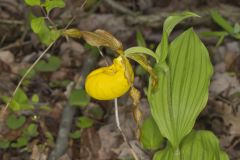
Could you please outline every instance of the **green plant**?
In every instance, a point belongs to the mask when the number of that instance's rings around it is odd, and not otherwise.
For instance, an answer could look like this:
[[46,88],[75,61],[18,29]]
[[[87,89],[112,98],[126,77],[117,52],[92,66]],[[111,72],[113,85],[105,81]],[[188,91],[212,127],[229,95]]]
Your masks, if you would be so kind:
[[[148,99],[150,105],[153,118],[157,125],[159,130],[155,129],[151,129],[152,125],[147,128],[144,123],[141,134],[149,138],[149,142],[154,141],[155,137],[150,135],[156,134],[154,135],[160,134],[167,139],[167,146],[154,154],[154,160],[179,160],[206,159],[216,160],[221,159],[228,159],[228,156],[220,149],[218,140],[211,132],[205,131],[194,131],[193,127],[197,117],[205,106],[208,98],[208,88],[212,72],[212,67],[207,50],[192,28],[188,29],[169,44],[168,38],[174,27],[183,20],[190,17],[199,17],[195,14],[190,12],[183,12],[182,14],[174,15],[167,18],[164,23],[162,39],[155,52],[156,62],[154,66],[154,71],[157,75],[157,85],[154,85],[155,83],[152,77],[149,78]],[[125,53],[145,53],[151,55],[147,48],[140,47],[126,49]],[[152,145],[147,144],[143,138],[142,140],[143,145],[147,148]],[[151,149],[159,148],[157,146],[153,145]],[[151,133],[153,132],[160,132],[158,133]]]
[[[23,123],[25,122],[25,117],[22,116],[17,119],[15,116],[11,115],[7,120],[7,126],[11,129],[19,129],[21,126],[22,128],[20,130],[21,132],[21,136],[13,140],[11,140],[0,138],[0,149],[8,149],[9,147],[14,148],[19,148],[26,147],[30,140],[38,135],[38,131],[37,128],[38,128],[36,124],[32,123],[27,126],[26,127],[22,127]],[[15,123],[12,121],[15,120]]]
[[23,116],[17,117],[16,116],[12,114],[13,115],[11,115],[7,118],[7,122],[6,123],[8,127],[8,128],[13,129],[17,129],[23,126],[26,120],[27,119]]
[[233,25],[226,20],[218,11],[214,10],[210,12],[211,17],[214,22],[224,30],[220,31],[210,31],[202,32],[203,35],[209,37],[215,37],[219,38],[217,43],[216,46],[219,46],[223,41],[226,36],[230,36],[234,38],[239,40],[240,38],[240,27],[239,23],[236,23]]
[[50,19],[49,15],[52,10],[56,8],[62,8],[65,6],[65,2],[62,0],[47,0],[43,2],[40,0],[25,0],[25,3],[30,6],[37,6],[41,8],[44,14],[44,16],[37,17],[32,14],[30,17],[30,22],[32,30],[36,33],[43,44],[48,45],[49,45],[55,41],[59,38],[61,34],[61,30],[57,29],[57,27],[55,23]]
[[26,146],[31,138],[36,137],[38,135],[37,126],[38,125],[31,123],[33,124],[28,125],[28,127],[24,130],[23,131],[22,135],[15,141],[17,142],[12,142],[11,145],[11,147],[16,148],[18,148]]
[[[12,99],[10,105],[9,105],[11,110],[14,111],[26,110],[30,110],[34,109],[34,105],[33,105],[34,103],[30,101],[26,94],[23,90],[19,88],[16,92],[16,93]],[[6,102],[6,103],[10,101],[11,98],[6,96],[1,96],[1,99]]]

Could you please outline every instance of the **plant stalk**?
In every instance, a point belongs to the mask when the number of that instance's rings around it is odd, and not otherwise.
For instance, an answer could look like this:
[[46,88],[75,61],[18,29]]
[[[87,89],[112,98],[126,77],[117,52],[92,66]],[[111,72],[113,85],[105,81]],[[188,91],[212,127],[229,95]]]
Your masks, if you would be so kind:
[[115,113],[115,118],[117,126],[117,127],[119,130],[124,140],[127,144],[128,145],[133,156],[135,160],[139,160],[138,156],[137,155],[129,142],[120,125],[120,123],[118,109],[118,105],[117,98],[114,99]]

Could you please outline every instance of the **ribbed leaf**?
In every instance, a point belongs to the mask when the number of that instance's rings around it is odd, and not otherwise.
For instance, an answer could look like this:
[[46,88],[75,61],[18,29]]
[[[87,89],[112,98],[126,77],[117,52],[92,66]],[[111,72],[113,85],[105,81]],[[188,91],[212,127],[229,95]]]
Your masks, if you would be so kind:
[[170,45],[169,52],[166,63],[157,64],[155,68],[158,76],[158,85],[156,89],[152,89],[151,80],[150,82],[148,96],[152,114],[163,136],[168,139],[174,148],[178,147],[181,141],[192,129],[196,119],[199,114],[203,109],[208,99],[208,89],[210,78],[212,74],[212,66],[209,59],[208,51],[192,29],[189,29],[175,39]]
[[163,141],[163,138],[159,131],[159,130],[153,118],[152,117],[148,117],[150,118],[145,119],[142,126],[141,127],[141,133],[140,140],[144,147],[144,148],[153,150],[156,149],[160,148],[161,145]]
[[192,12],[183,12],[180,14],[170,16],[164,21],[163,30],[167,32],[168,36],[169,36],[175,26],[182,21],[187,18],[192,17],[200,17],[200,16]]
[[170,147],[169,146],[164,150],[157,152],[154,156],[154,160],[230,160],[225,152],[221,151],[217,137],[210,132],[208,131],[192,131],[183,141],[181,144],[180,150],[176,151],[175,151]]
[[228,160],[228,156],[223,152],[221,151],[217,137],[211,132],[201,130],[203,131],[193,131],[185,138],[184,139],[182,144],[181,145],[181,159],[192,160],[192,159],[197,160]]
[[157,46],[156,53],[160,58],[160,61],[163,62],[167,56],[168,52],[168,37],[176,25],[185,19],[191,17],[199,17],[198,15],[192,12],[182,12],[182,13],[170,16],[164,21],[163,28],[163,33],[161,41],[159,45]]

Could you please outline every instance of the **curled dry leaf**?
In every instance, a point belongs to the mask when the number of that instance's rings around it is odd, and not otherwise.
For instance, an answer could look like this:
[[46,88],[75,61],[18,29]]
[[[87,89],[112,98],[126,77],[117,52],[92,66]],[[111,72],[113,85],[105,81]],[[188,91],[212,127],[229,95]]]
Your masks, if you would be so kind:
[[111,48],[112,50],[116,51],[120,54],[123,49],[122,43],[118,40],[111,34],[103,30],[102,30],[99,29],[94,32],[83,31],[81,32],[83,37],[86,42],[93,46],[98,47],[102,46]]
[[62,34],[66,37],[76,38],[80,38],[82,35],[80,30],[75,28],[69,28],[71,29],[67,29],[62,32]]
[[156,74],[150,64],[149,64],[145,55],[139,53],[135,53],[133,54],[129,54],[128,57],[129,58],[139,63],[150,75],[153,80],[152,85],[153,85],[153,89],[157,84],[157,79],[158,79]]
[[131,91],[130,89],[130,95],[132,99],[133,103],[134,106],[139,105],[140,101],[140,97],[141,97],[140,93],[135,87],[132,87]]
[[128,83],[132,85],[133,83],[134,77],[134,73],[131,65],[129,61],[126,57],[122,56],[121,55],[122,61],[122,65],[124,68],[125,77],[128,81]]
[[138,139],[140,136],[140,126],[142,118],[142,111],[140,109],[140,105],[139,107],[141,95],[139,91],[136,88],[132,87],[130,91],[130,95],[132,99],[133,103],[133,113],[134,119],[137,125],[137,128],[136,135]]

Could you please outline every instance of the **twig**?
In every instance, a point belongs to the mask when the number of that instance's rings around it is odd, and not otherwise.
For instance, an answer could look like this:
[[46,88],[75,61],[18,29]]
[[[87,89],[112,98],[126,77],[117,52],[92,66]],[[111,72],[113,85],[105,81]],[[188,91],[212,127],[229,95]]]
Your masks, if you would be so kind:
[[[218,10],[222,16],[227,17],[227,19],[234,22],[238,22],[240,19],[240,15],[238,14],[239,8],[239,7],[234,6],[230,5],[220,4],[213,7],[207,7],[199,9],[192,10],[203,18],[194,18],[183,22],[184,25],[187,26],[199,26],[197,25],[206,26],[212,26],[214,23],[211,18],[209,11],[214,10]],[[156,12],[146,15],[131,16],[131,15],[126,17],[127,24],[130,25],[139,25],[151,27],[156,28],[162,27],[164,20],[170,15],[177,12],[172,10],[168,10],[157,12]],[[231,10],[231,12],[228,11]]]
[[13,43],[8,45],[1,48],[0,47],[0,51],[7,50],[11,49],[12,48],[24,46],[29,44],[33,42],[31,41],[20,42],[23,41],[21,39]]
[[105,2],[113,8],[118,11],[122,13],[134,16],[136,15],[136,13],[125,7],[115,1],[111,0],[104,0],[104,2]]
[[2,24],[6,24],[10,25],[8,24],[15,25],[23,25],[24,23],[24,21],[18,20],[10,20],[4,19],[0,19],[0,23]]
[[[73,117],[76,111],[77,110],[73,107],[67,104],[64,109],[62,113],[62,116],[60,125],[57,138],[55,147],[51,153],[48,159],[49,160],[56,160],[64,154],[68,146],[68,141],[69,135],[70,129],[71,131]],[[83,67],[80,72],[82,74],[78,77],[82,77],[81,84],[83,87],[84,83],[83,79],[85,79],[89,72],[95,67],[99,54],[97,54],[89,53],[89,54],[85,61]],[[70,92],[71,88],[68,92]]]
[[114,99],[115,113],[115,118],[117,126],[124,140],[127,144],[128,145],[133,156],[135,160],[139,160],[138,156],[137,155],[129,142],[120,125],[120,123],[118,109],[118,105],[117,98]]
[[49,13],[46,13],[43,7],[41,7],[41,9],[45,17],[50,23],[54,28],[55,29],[57,29],[56,25],[49,16]]
[[80,8],[81,9],[84,7],[87,1],[88,0],[85,0],[82,4]]
[[66,150],[68,145],[68,137],[71,129],[71,125],[73,120],[74,114],[75,116],[76,108],[74,107],[72,107],[68,105],[66,105],[62,114],[62,116],[60,124],[60,128],[58,132],[58,135],[55,147],[53,151],[51,153],[48,159],[49,160],[56,160],[60,158]]

